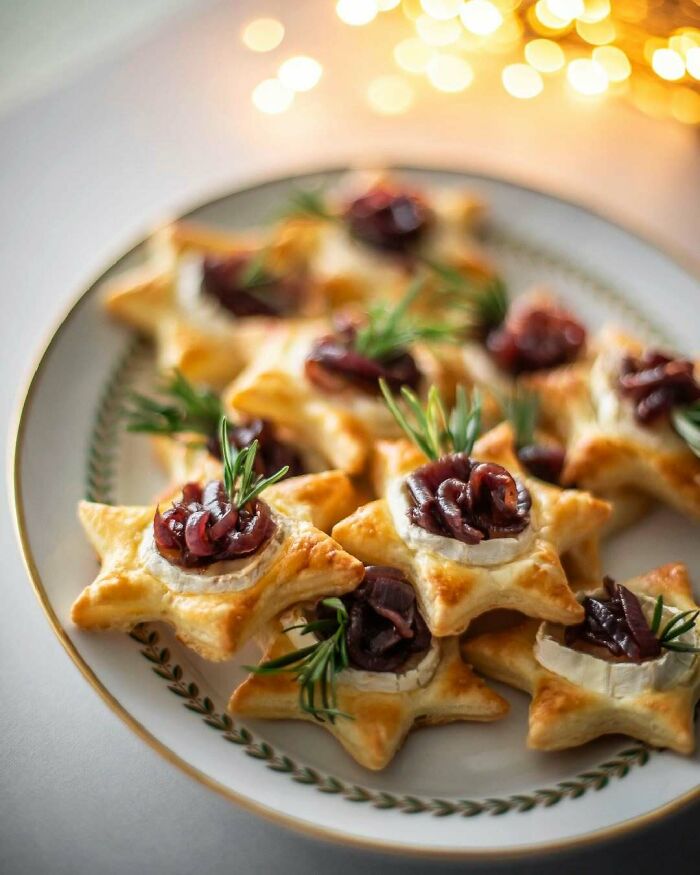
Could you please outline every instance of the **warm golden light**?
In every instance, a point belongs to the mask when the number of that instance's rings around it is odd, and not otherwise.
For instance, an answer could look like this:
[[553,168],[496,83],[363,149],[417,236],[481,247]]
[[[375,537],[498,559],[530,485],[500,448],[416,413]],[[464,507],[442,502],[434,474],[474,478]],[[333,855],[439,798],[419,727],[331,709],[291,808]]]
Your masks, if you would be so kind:
[[512,64],[505,67],[502,72],[502,82],[506,91],[514,97],[522,99],[535,98],[543,89],[543,82],[540,73],[532,67],[526,64]]
[[602,66],[594,60],[581,58],[570,62],[567,68],[567,78],[572,88],[580,94],[588,96],[598,95],[604,93],[608,87],[608,78]]
[[614,82],[621,82],[627,79],[631,74],[632,70],[630,62],[625,53],[620,49],[614,46],[602,46],[594,49],[592,53],[593,60],[597,62],[603,69],[609,81]]
[[379,11],[377,0],[337,0],[336,7],[336,12],[339,18],[345,23],[352,26],[360,26],[365,25],[373,21]]
[[429,45],[439,47],[448,45],[457,41],[461,34],[461,27],[458,21],[453,19],[444,21],[437,20],[423,13],[416,19],[415,24],[417,32],[421,39]]
[[688,73],[694,78],[700,80],[700,47],[692,47],[687,51],[686,58],[686,64]]
[[569,26],[571,19],[563,19],[553,14],[544,0],[538,0],[534,7],[534,18],[538,21],[546,28],[553,31],[566,29]]
[[700,95],[690,88],[683,87],[676,90],[671,97],[671,113],[677,120],[687,124],[700,124]]
[[465,28],[478,35],[485,36],[495,32],[503,22],[503,16],[499,9],[489,0],[468,0],[461,9],[460,16]]
[[311,90],[320,80],[323,68],[319,62],[308,56],[295,56],[285,61],[278,70],[278,78],[286,87],[294,91],[303,92]]
[[395,8],[400,4],[401,0],[376,0],[377,7],[380,12],[389,11]]
[[269,114],[277,114],[285,111],[292,105],[294,98],[294,92],[277,79],[266,79],[258,84],[254,89],[251,96],[253,104],[262,112]]
[[436,19],[443,20],[447,20],[456,17],[459,13],[463,0],[421,0],[421,6],[426,13]]
[[438,54],[431,59],[426,68],[427,78],[436,89],[446,92],[458,92],[467,88],[473,80],[473,70],[467,61],[454,55]]
[[613,41],[616,35],[616,31],[614,23],[609,18],[595,23],[589,23],[581,21],[576,21],[576,30],[580,37],[590,44],[599,46],[607,44]]
[[671,81],[681,79],[685,74],[685,64],[681,55],[672,49],[662,48],[656,50],[652,57],[652,67],[655,73],[662,78]]
[[577,16],[579,20],[588,23],[595,23],[602,20],[608,16],[611,11],[610,0],[585,0],[584,5],[584,11]]
[[412,87],[404,78],[396,75],[388,75],[377,78],[370,83],[367,93],[368,104],[376,112],[383,115],[396,115],[406,112],[413,102],[414,94]]
[[241,38],[246,47],[257,52],[266,52],[274,50],[282,42],[285,31],[281,22],[273,18],[260,18],[249,22],[242,30]]
[[561,20],[569,21],[582,15],[585,9],[583,0],[545,0],[545,3],[552,15]]
[[434,54],[434,50],[418,38],[409,38],[397,44],[394,49],[394,58],[398,66],[407,72],[416,73],[423,73]]
[[565,65],[565,54],[561,47],[557,42],[546,39],[536,39],[527,43],[524,50],[525,58],[530,65],[538,71],[545,73],[551,73],[559,70]]

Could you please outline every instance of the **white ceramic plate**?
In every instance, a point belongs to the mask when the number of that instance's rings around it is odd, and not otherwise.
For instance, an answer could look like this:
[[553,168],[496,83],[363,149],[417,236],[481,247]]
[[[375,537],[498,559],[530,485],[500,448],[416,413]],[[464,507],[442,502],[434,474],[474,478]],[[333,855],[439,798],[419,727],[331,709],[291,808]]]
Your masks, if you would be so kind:
[[[165,627],[151,626],[133,635],[82,633],[69,623],[70,603],[96,573],[95,559],[76,521],[75,506],[80,497],[144,504],[160,484],[144,437],[125,436],[118,411],[125,390],[151,379],[149,351],[104,317],[95,285],[80,297],[56,332],[32,378],[19,424],[15,463],[15,503],[21,543],[35,588],[57,635],[95,689],[150,744],[183,770],[234,800],[289,826],[368,846],[414,853],[497,856],[588,841],[643,823],[698,794],[700,759],[651,750],[630,739],[611,737],[567,753],[538,753],[525,749],[528,696],[503,688],[513,707],[510,716],[497,724],[458,724],[415,732],[389,768],[375,775],[356,765],[323,729],[302,723],[232,721],[223,711],[230,692],[242,675],[238,665],[252,660],[246,651],[233,664],[209,665],[181,646]],[[488,240],[514,292],[535,281],[549,282],[594,328],[611,319],[689,351],[697,348],[698,281],[649,244],[588,211],[540,193],[497,180],[441,171],[404,171],[418,184],[467,186],[489,201],[494,226]],[[696,528],[668,511],[659,511],[606,546],[606,571],[621,579],[673,560],[683,560],[700,576],[700,548]],[[278,180],[237,192],[195,210],[191,216],[223,226],[242,227],[271,217],[294,181]],[[138,246],[106,272],[117,272],[143,257]],[[336,175],[330,172],[303,180],[309,183]]]

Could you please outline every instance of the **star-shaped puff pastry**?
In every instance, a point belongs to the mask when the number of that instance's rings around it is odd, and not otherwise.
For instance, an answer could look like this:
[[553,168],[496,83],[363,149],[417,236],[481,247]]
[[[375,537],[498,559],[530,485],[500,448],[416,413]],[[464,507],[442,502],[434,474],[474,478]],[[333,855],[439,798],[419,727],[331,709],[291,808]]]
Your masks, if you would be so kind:
[[[563,490],[526,475],[513,451],[513,434],[510,425],[503,423],[478,439],[472,455],[476,460],[498,463],[524,482],[532,497],[532,518],[536,529],[531,542],[515,559],[496,565],[467,565],[444,557],[427,549],[411,547],[398,535],[386,496],[365,505],[334,527],[332,534],[343,547],[369,564],[391,565],[400,568],[414,584],[422,613],[432,633],[437,636],[460,635],[473,619],[487,611],[498,608],[510,608],[532,616],[569,624],[582,621],[583,610],[569,587],[560,559],[561,554],[578,545],[587,550],[592,562],[597,565],[597,546],[594,540],[610,514],[610,506],[586,492],[571,489]],[[423,454],[406,441],[377,443],[374,485],[380,495],[387,496],[389,485],[427,462]]]
[[[700,659],[696,655],[694,672],[686,682],[663,690],[650,689],[640,694],[615,697],[582,687],[545,668],[536,660],[533,649],[539,624],[530,619],[502,631],[491,632],[463,641],[462,648],[464,658],[484,675],[528,692],[532,697],[529,714],[528,747],[541,750],[560,750],[577,746],[603,735],[621,733],[659,747],[667,747],[684,754],[692,753],[696,744],[693,718],[694,706],[700,696]],[[655,597],[662,594],[665,604],[683,610],[696,609],[686,567],[681,564],[668,564],[623,584],[631,591]]]
[[267,490],[263,497],[284,523],[281,543],[257,581],[247,588],[236,591],[211,592],[171,588],[147,568],[141,547],[144,536],[153,523],[155,507],[112,506],[84,501],[79,505],[79,517],[89,540],[103,563],[95,581],[85,588],[72,607],[72,619],[81,628],[128,630],[140,622],[162,620],[173,626],[179,639],[206,659],[220,661],[230,658],[248,640],[254,636],[282,610],[295,603],[328,595],[341,595],[355,588],[364,574],[363,564],[342,550],[336,542],[306,520],[312,519],[327,523],[337,511],[337,490],[341,476],[310,475],[285,481]]
[[[229,408],[269,420],[278,425],[294,429],[309,447],[324,457],[330,466],[356,475],[363,470],[376,438],[398,437],[400,431],[380,395],[374,396],[352,388],[339,392],[326,392],[316,387],[305,375],[305,361],[314,341],[328,331],[321,322],[302,325],[280,325],[273,328],[256,358],[238,376],[224,392],[224,404]],[[454,381],[442,369],[436,356],[422,344],[416,344],[411,351],[423,376],[425,385],[436,384],[448,399],[454,391]]]
[[[354,719],[338,717],[334,723],[324,722],[323,727],[331,732],[355,760],[368,769],[378,770],[384,768],[396,754],[410,730],[415,726],[434,725],[463,720],[490,721],[505,717],[509,707],[507,702],[479,679],[461,659],[456,637],[439,640],[440,659],[434,674],[426,686],[403,692],[378,692],[361,689],[353,684],[339,680],[337,684],[338,708]],[[253,718],[316,720],[299,707],[299,687],[290,673],[251,675],[234,691],[228,707],[232,713]],[[271,635],[261,661],[277,658],[295,649],[279,622]]]
[[[223,385],[235,375],[255,353],[269,326],[279,320],[261,316],[236,318],[212,301],[203,302],[196,293],[200,276],[199,262],[206,255],[224,256],[244,253],[254,255],[265,249],[266,264],[277,274],[304,272],[309,236],[293,224],[274,230],[271,240],[259,234],[225,232],[186,222],[177,222],[158,230],[148,242],[149,256],[144,265],[119,274],[105,282],[103,289],[106,310],[113,315],[155,339],[159,369],[166,371],[175,368],[192,380],[215,386]],[[299,317],[325,312],[319,289],[309,281],[308,298]]]
[[564,482],[578,484],[599,494],[607,494],[614,490],[633,488],[644,492],[692,517],[700,518],[700,461],[667,422],[642,426],[634,420],[631,402],[618,394],[615,385],[621,359],[627,354],[638,356],[645,350],[640,342],[614,329],[605,329],[597,340],[593,354],[575,365],[528,378],[528,382],[540,395],[543,416],[566,446],[567,460],[563,476]]

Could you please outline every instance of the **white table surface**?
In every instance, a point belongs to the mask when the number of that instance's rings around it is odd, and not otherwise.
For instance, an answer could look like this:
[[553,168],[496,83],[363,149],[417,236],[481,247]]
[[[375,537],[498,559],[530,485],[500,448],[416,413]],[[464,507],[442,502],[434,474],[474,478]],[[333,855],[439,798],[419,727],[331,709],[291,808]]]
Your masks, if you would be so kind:
[[[436,95],[404,119],[384,119],[371,115],[364,105],[365,69],[391,70],[386,50],[367,30],[342,27],[334,17],[330,0],[229,0],[223,3],[178,4],[179,14],[144,33],[125,48],[98,42],[101,57],[70,65],[71,75],[54,74],[50,92],[21,101],[15,93],[0,121],[0,300],[3,309],[0,407],[11,436],[23,381],[57,317],[93,273],[150,224],[179,207],[240,183],[296,169],[386,160],[450,165],[506,175],[570,195],[649,229],[692,257],[700,241],[700,140],[691,130],[646,119],[624,105],[578,106],[559,91],[533,105],[521,104],[477,86],[455,100]],[[310,872],[425,872],[434,869],[428,862],[390,858],[314,842],[251,816],[186,777],[143,744],[90,689],[52,634],[26,578],[6,508],[0,529],[3,597],[0,603],[0,873],[63,873]],[[487,867],[458,865],[454,871],[645,873],[688,864],[688,852],[698,848],[698,805],[626,839],[569,855]],[[278,59],[301,50],[315,55],[327,66],[324,83],[284,116],[266,118],[253,110],[248,96],[254,83],[274,73]],[[252,15],[277,11],[289,31],[283,48],[272,57],[244,52],[238,38],[241,23]]]

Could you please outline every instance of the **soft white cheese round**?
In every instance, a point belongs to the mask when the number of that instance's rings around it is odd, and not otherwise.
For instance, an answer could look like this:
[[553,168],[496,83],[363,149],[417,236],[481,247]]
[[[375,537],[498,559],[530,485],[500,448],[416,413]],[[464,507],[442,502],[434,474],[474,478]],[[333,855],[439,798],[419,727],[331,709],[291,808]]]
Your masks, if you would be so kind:
[[[375,672],[352,668],[344,669],[337,677],[337,683],[349,685],[366,692],[398,693],[411,691],[427,686],[432,679],[439,664],[441,653],[439,640],[432,637],[430,649],[423,655],[415,654],[399,672]],[[303,636],[301,629],[288,629],[287,635],[296,650],[305,647],[319,639],[311,633]],[[283,628],[303,624],[309,621],[301,609],[294,609],[281,618]]]
[[219,593],[243,591],[255,585],[270,568],[281,548],[286,532],[286,523],[283,517],[273,512],[272,517],[277,527],[268,543],[258,552],[252,556],[218,562],[198,570],[186,569],[171,563],[157,551],[151,524],[144,531],[139,550],[139,557],[146,570],[163,583],[173,592],[182,593]]
[[477,544],[470,545],[455,539],[431,533],[409,520],[407,512],[411,505],[405,478],[401,477],[390,482],[387,492],[387,501],[395,529],[404,542],[414,551],[435,553],[451,561],[466,565],[483,566],[499,565],[516,559],[529,549],[535,537],[534,508],[530,512],[530,522],[526,528],[515,537],[487,539]]
[[[665,650],[658,658],[639,663],[627,663],[610,661],[569,648],[558,639],[561,628],[544,621],[538,629],[534,652],[536,659],[543,667],[581,687],[609,696],[620,698],[639,695],[646,691],[667,689],[684,683],[693,672],[697,656],[693,653]],[[643,595],[637,595],[648,618],[653,614],[656,599]],[[677,639],[681,643],[697,646],[699,642],[697,629],[692,629]],[[677,609],[665,606],[662,619],[662,627],[675,615],[679,613]]]
[[642,426],[636,421],[631,400],[622,396],[618,388],[618,382],[622,360],[622,354],[616,351],[602,353],[597,356],[591,369],[589,380],[589,388],[598,424],[604,430],[626,435],[651,447],[668,450],[669,441],[678,442],[678,437],[666,423]]

